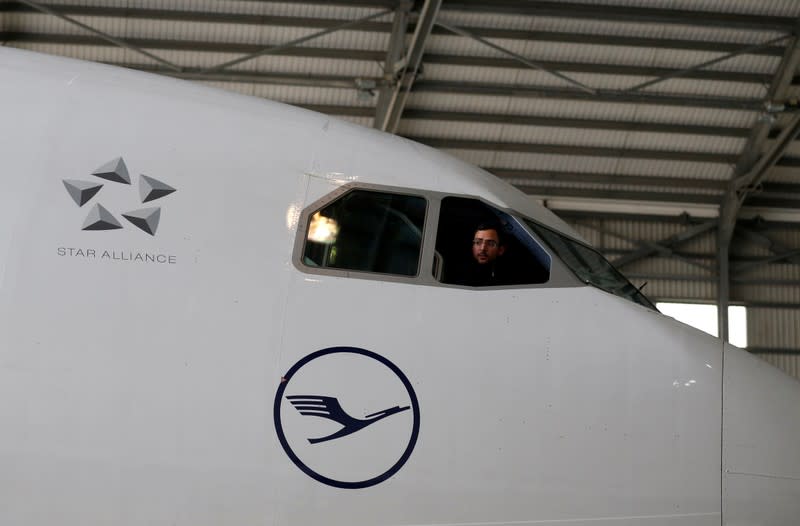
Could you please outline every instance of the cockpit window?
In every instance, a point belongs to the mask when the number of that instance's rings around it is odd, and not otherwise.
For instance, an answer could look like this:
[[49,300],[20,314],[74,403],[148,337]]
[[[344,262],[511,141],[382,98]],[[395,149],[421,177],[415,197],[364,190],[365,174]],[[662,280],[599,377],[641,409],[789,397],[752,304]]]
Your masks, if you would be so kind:
[[448,284],[473,287],[526,285],[546,283],[550,276],[550,257],[539,244],[514,217],[477,199],[452,196],[446,196],[441,202],[433,270],[434,277],[441,282]]
[[595,250],[576,241],[525,218],[525,222],[535,234],[539,236],[577,277],[584,282],[621,297],[655,310],[655,306],[599,253]]
[[359,189],[348,192],[337,200],[318,210],[309,217],[302,262],[307,266],[408,276],[416,276],[418,271],[427,201],[423,197]]

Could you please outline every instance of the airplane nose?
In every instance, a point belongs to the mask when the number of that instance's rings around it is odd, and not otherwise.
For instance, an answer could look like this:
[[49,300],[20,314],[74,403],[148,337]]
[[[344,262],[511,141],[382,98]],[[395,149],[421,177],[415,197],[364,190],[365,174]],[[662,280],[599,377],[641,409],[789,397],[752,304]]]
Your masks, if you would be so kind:
[[755,524],[770,526],[797,524],[797,503],[800,498],[800,382],[745,351],[726,344],[724,352],[723,389],[722,508],[724,525]]

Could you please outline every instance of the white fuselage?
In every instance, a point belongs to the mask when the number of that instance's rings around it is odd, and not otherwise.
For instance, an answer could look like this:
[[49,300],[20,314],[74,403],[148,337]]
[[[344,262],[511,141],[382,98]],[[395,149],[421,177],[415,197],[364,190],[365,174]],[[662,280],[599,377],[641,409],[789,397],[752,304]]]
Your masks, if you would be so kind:
[[[797,382],[737,349],[650,310],[581,283],[478,290],[437,285],[430,279],[386,280],[360,275],[329,275],[305,271],[293,258],[302,210],[347,183],[476,197],[574,236],[564,222],[483,172],[419,145],[302,110],[128,71],[1,49],[3,117],[0,126],[0,525],[438,525],[442,524],[649,525],[791,524],[800,513],[799,390]],[[307,446],[304,440],[337,430],[329,421],[300,414],[279,392],[283,380],[287,396],[323,395],[334,389],[343,408],[362,417],[397,405],[397,412],[345,438]],[[82,231],[90,205],[77,206],[62,180],[96,180],[91,171],[122,156],[134,185],[102,181],[102,203],[126,228]],[[276,434],[276,420],[287,429],[287,444],[311,470],[344,480],[366,480],[389,469],[417,419],[418,431],[408,459],[386,479],[364,488],[335,487],[310,476],[292,460]],[[134,228],[119,215],[143,207],[138,180],[141,173],[176,189],[161,200],[157,235]],[[328,355],[287,379],[287,372],[314,352],[334,347],[361,348],[384,358],[405,374],[419,404],[413,409],[390,367],[358,354]],[[434,226],[436,209],[429,209],[426,228]]]

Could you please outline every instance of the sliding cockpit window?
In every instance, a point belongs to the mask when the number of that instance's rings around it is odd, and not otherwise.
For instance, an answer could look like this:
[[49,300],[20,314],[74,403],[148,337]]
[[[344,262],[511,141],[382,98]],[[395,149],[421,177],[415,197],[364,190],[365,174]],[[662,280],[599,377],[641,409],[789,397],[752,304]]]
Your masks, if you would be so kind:
[[598,252],[591,248],[528,219],[523,219],[533,232],[541,238],[552,250],[555,255],[583,282],[647,307],[656,310],[654,305]]
[[497,286],[514,287],[548,283],[550,276],[551,258],[539,244],[512,215],[487,204],[479,199],[447,195],[441,202],[437,232],[433,270],[434,278],[445,284],[479,288]]
[[302,263],[308,267],[357,271],[403,276],[414,276],[418,274],[427,201],[419,196],[398,194],[371,190],[357,189],[349,192],[311,214],[308,221],[303,252]]

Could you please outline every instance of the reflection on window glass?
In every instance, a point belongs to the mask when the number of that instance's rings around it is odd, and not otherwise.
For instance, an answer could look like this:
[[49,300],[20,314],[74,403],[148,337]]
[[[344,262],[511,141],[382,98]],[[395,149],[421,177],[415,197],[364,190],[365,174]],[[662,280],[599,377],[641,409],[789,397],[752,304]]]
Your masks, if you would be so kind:
[[576,275],[582,281],[619,296],[652,309],[656,310],[652,303],[599,253],[593,249],[525,218],[527,224]]
[[426,207],[426,200],[420,197],[365,190],[354,190],[316,212],[309,219],[303,262],[308,266],[412,276],[417,274],[418,269]]

